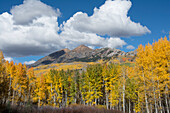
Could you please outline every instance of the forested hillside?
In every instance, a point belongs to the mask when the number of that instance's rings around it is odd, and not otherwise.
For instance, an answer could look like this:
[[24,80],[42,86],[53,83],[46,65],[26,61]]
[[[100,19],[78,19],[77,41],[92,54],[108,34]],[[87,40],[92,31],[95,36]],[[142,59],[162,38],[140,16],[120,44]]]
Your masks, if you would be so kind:
[[169,96],[170,92],[170,42],[166,37],[160,39],[152,44],[148,44],[144,46],[140,45],[137,50],[137,55],[135,65],[131,65],[129,66],[121,63],[117,60],[113,59],[112,63],[104,62],[92,65],[88,65],[85,70],[56,70],[51,70],[46,74],[38,75],[34,73],[34,69],[32,68],[27,69],[26,65],[19,64],[15,64],[12,62],[5,61],[2,52],[0,54],[0,103],[3,104],[20,105],[18,106],[31,105],[37,105],[38,107],[45,106],[50,106],[63,108],[68,106],[72,104],[81,104],[91,106],[100,106],[104,107],[108,109],[112,109],[132,113],[130,112],[159,113],[169,113],[170,105],[170,100]]

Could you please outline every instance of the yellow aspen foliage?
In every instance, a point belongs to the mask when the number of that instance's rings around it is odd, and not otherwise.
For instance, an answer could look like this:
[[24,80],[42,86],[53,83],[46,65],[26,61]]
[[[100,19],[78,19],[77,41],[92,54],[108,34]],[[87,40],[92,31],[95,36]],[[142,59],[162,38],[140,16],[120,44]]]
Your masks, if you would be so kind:
[[46,104],[45,103],[44,100],[45,102],[45,97],[46,85],[46,81],[44,75],[42,75],[38,77],[37,76],[36,83],[35,95],[37,95],[34,97],[34,101],[38,101],[38,105],[39,107]]
[[[120,96],[121,88],[122,85],[121,84],[119,79],[121,76],[121,74],[120,65],[118,65],[112,64],[112,66],[110,72],[109,80],[110,80],[109,84],[108,88],[109,86],[110,94],[109,98],[111,105],[112,106],[113,106],[117,105],[119,101],[118,101]],[[106,85],[107,87],[107,84]]]
[[8,87],[9,89],[8,83],[8,79],[6,75],[5,60],[3,54],[2,50],[1,52],[0,50],[0,101],[1,103],[5,103],[8,97]]
[[33,68],[31,66],[30,70],[29,68],[27,72],[28,78],[28,96],[27,97],[29,102],[32,101],[33,101],[34,93],[35,88],[36,86],[35,87],[36,83],[35,85],[36,80],[35,82],[36,79]]

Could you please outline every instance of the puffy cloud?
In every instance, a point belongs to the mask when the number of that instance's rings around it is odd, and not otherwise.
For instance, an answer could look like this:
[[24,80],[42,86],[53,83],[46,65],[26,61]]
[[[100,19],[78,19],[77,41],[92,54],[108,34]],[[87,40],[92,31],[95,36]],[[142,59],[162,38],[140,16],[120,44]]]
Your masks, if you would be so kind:
[[89,46],[105,47],[109,47],[114,48],[123,47],[121,46],[126,45],[126,42],[117,37],[104,38],[93,33],[90,33],[82,32],[72,29],[65,29],[60,35],[60,37],[64,40],[65,40],[67,47],[68,48],[72,49],[77,46],[81,44],[83,44]]
[[13,58],[11,57],[5,57],[4,59],[7,61],[11,62],[12,60],[13,62]]
[[121,38],[110,38],[108,39],[108,43],[107,47],[114,48],[120,48],[125,45],[126,45],[126,42],[125,41],[120,39]]
[[57,21],[57,17],[48,17],[44,16],[32,21],[34,22],[27,26],[19,25],[14,25],[13,17],[14,16],[7,13],[3,13],[0,17],[1,26],[0,27],[0,47],[7,56],[21,56],[36,55],[45,54],[55,50],[63,48],[62,43],[63,43],[58,34],[57,35],[58,30],[59,30]]
[[12,13],[14,21],[17,24],[28,24],[33,21],[33,20],[42,16],[50,16],[48,17],[56,16],[56,17],[60,15],[60,13],[59,9],[55,10],[51,7],[43,3],[39,0],[24,0],[23,4],[13,7],[10,12]]
[[95,8],[94,7],[94,12],[92,16],[88,16],[86,13],[78,12],[71,17],[65,24],[64,22],[64,28],[77,30],[81,32],[94,33],[100,35],[108,35],[114,37],[125,37],[142,35],[146,33],[150,33],[150,31],[146,26],[142,26],[140,23],[136,23],[131,20],[130,17],[127,16],[128,11],[132,5],[130,1],[124,0],[117,0],[113,1],[111,0],[107,0],[104,5],[102,5],[99,9]]
[[125,49],[135,49],[135,47],[131,45],[129,45],[125,47],[127,48]]
[[[0,31],[0,49],[2,49],[6,56],[14,57],[19,57],[33,55],[45,55],[57,50],[61,49],[66,48],[72,49],[81,44],[84,44],[88,46],[93,48],[98,47],[108,47],[117,48],[126,45],[126,42],[119,37],[124,36],[131,36],[144,34],[150,32],[147,28],[142,26],[138,23],[132,22],[128,16],[127,18],[127,12],[131,6],[131,2],[124,0],[125,1],[119,0],[113,1],[109,0],[104,3],[99,9],[95,8],[93,15],[89,17],[86,13],[79,12],[74,15],[69,20],[65,22],[59,27],[57,19],[61,12],[55,10],[51,7],[45,4],[38,0],[26,0],[20,5],[16,6],[11,9],[11,14],[7,13],[7,12],[0,15],[0,24],[1,22]],[[105,33],[109,37],[104,37]]]
[[35,63],[37,61],[32,60],[30,61],[25,61],[24,64],[29,65]]

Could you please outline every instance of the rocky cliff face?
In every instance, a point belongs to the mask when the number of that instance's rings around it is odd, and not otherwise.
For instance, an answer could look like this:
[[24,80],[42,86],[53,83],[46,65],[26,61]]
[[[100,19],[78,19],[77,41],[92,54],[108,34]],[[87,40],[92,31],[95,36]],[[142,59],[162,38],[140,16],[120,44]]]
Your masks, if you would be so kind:
[[133,52],[124,52],[118,49],[106,48],[96,49],[94,50],[84,45],[81,45],[76,48],[72,50],[66,49],[61,50],[53,53],[39,60],[30,66],[36,67],[35,66],[50,64],[53,63],[67,63],[76,61],[87,62],[94,62],[100,59],[111,59],[113,57],[121,56],[125,56],[129,55],[131,56],[135,56],[136,53],[132,51]]

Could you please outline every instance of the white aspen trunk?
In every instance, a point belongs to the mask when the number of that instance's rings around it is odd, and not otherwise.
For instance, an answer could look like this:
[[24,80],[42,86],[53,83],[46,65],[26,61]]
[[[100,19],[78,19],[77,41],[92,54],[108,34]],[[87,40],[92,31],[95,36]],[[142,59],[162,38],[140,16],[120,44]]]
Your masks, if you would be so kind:
[[51,85],[51,104],[53,103],[52,100],[53,102],[52,90],[52,82]]
[[80,97],[81,99],[80,104],[84,104],[83,101],[82,91],[80,91]]
[[134,113],[136,113],[135,108],[135,104],[134,102],[133,109]]
[[[158,113],[157,100],[155,94],[155,92],[156,88],[154,87],[155,83],[153,76],[155,76],[153,74],[153,70],[151,66],[152,76],[152,81],[153,87],[154,99],[155,109],[155,113]],[[151,65],[152,65],[152,64],[151,63]],[[151,113],[152,113],[152,112],[151,111]]]
[[[20,89],[19,98],[23,99],[22,98],[22,92],[21,94],[22,90],[20,85]],[[21,106],[21,101],[20,104]],[[19,99],[19,101],[20,101],[20,100]]]
[[[125,113],[125,72],[123,72],[123,113]],[[124,71],[125,71],[125,70],[124,69]]]
[[8,98],[9,103],[10,101],[11,89],[11,76],[10,74],[10,80],[9,89]]
[[139,106],[139,102],[140,104],[139,97],[139,90],[138,93],[138,108]]
[[[167,94],[167,100],[169,101],[169,105],[170,107],[170,104],[169,93],[168,93]],[[169,83],[170,81],[170,68],[168,68],[169,78]],[[166,88],[167,92],[169,91],[167,90],[169,90],[166,84]],[[168,109],[167,113],[169,113],[169,106],[167,109]],[[169,34],[169,39],[170,37],[170,32]],[[168,67],[168,62],[167,65]],[[167,104],[168,106],[168,101]]]
[[[162,104],[161,100],[160,89],[159,90],[159,101],[160,113],[163,113],[162,108]],[[158,81],[158,89],[159,87],[159,79]]]
[[[121,100],[121,98],[119,98],[119,110],[122,111]],[[121,97],[121,96],[120,95],[120,97]]]
[[[75,93],[76,97],[75,95],[75,104],[77,100],[77,98],[76,100],[77,96],[77,93]],[[75,91],[77,91],[76,88],[76,82],[75,85]],[[89,85],[90,85],[90,84],[89,83]]]
[[129,113],[131,113],[131,108],[130,110],[131,106],[130,99],[129,100]]
[[85,101],[83,101],[84,106],[85,105]]
[[145,97],[146,107],[147,113],[149,113],[148,101],[147,100],[146,89],[145,91]]
[[146,90],[146,86],[144,74],[143,72],[142,76],[143,74],[144,83],[144,87],[145,97],[146,107],[147,113],[149,113],[148,100],[147,99]]
[[77,100],[76,99],[75,97],[75,104]]
[[112,99],[110,102],[110,109],[112,109]]
[[123,85],[123,113],[125,113],[125,85]]
[[161,101],[160,92],[159,93],[159,101],[160,113],[162,113],[162,105]]
[[29,85],[29,87],[28,98],[29,103],[30,101],[30,97],[31,93],[30,95],[31,91],[30,92],[31,89]]
[[56,99],[55,94],[53,100],[54,98],[53,102],[54,100],[54,105],[56,108]]
[[[41,99],[40,101],[40,95],[38,95],[38,107],[40,107],[40,103]],[[39,92],[40,94],[40,90],[39,88]]]
[[108,99],[108,94],[106,92],[106,108],[108,109],[109,108]]
[[67,90],[65,93],[65,108],[67,105]]
[[[110,104],[110,109],[112,109],[112,95],[111,95]],[[112,94],[112,87],[111,89],[111,94]]]
[[91,102],[89,102],[90,107],[91,106]]
[[14,101],[15,95],[15,91],[13,89],[13,94],[12,101],[12,105],[14,105]]
[[[109,109],[108,98],[108,93],[106,89],[107,86],[105,86],[106,99],[106,108]],[[107,82],[106,80],[105,83]]]
[[54,103],[55,101],[54,105],[57,106],[57,103],[58,99],[56,102],[56,100],[59,95],[55,88],[54,87],[55,92],[54,99]]
[[99,98],[97,99],[98,101],[97,105],[99,105],[100,99]]
[[97,104],[97,99],[95,97],[95,107]]
[[[170,99],[168,99],[169,101],[169,107],[170,105]],[[169,98],[169,93],[168,96]]]
[[155,107],[155,113],[158,113],[157,104],[155,94],[155,90],[153,86],[154,97]]
[[4,105],[6,101],[5,97],[6,98],[4,95],[3,99],[3,103]]
[[153,113],[152,110],[152,103],[150,103],[150,109],[151,113]]
[[[169,109],[167,97],[167,94],[165,94],[165,98],[166,108],[167,113],[169,113]],[[167,88],[166,87],[166,89],[167,89]]]
[[63,90],[62,96],[62,100],[61,105],[62,103],[62,108],[64,108],[64,101],[65,103],[64,96],[64,92]]
[[[169,107],[170,105],[170,100],[168,97],[169,103]],[[168,96],[169,97],[169,93]]]
[[[89,85],[88,96],[90,93],[90,82]],[[88,105],[90,104],[90,100],[88,103],[87,101],[87,105]],[[89,100],[88,98],[87,100]]]
[[40,107],[40,97],[39,95],[38,103],[38,107]]
[[165,109],[163,105],[162,108],[163,113],[165,113]]

